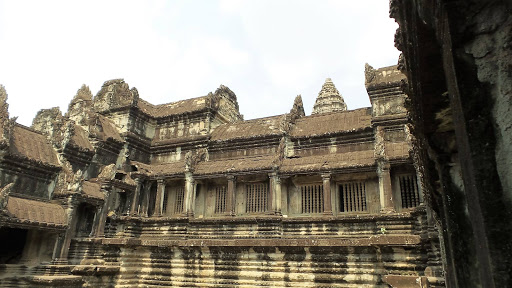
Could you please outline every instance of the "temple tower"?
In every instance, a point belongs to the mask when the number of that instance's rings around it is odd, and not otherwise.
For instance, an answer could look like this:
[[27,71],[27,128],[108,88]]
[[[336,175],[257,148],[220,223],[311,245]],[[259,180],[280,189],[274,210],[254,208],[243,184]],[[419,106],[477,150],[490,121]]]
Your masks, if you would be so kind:
[[347,107],[342,96],[341,96],[339,92],[330,78],[327,78],[321,89],[315,102],[312,114],[314,115],[317,114],[328,113],[333,112],[346,111]]

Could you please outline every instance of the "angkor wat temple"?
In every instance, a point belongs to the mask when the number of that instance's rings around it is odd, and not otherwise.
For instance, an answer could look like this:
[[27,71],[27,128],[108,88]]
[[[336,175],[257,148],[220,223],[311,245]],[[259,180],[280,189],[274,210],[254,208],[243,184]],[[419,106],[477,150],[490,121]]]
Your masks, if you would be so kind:
[[406,82],[404,75],[393,66],[377,69],[366,66],[366,86],[373,107],[350,110],[330,79],[326,80],[319,93],[311,116],[306,116],[300,95],[296,98],[288,114],[244,121],[239,111],[236,95],[225,85],[205,96],[155,106],[140,98],[138,92],[121,79],[106,81],[94,98],[87,86],[81,86],[64,116],[58,108],[40,110],[30,128],[9,119],[6,91],[2,86],[1,194],[2,284],[22,286],[105,286],[128,287],[138,286],[201,287],[387,287],[398,279],[413,279],[441,287],[444,283],[438,234],[427,211],[412,158],[408,119],[404,104],[406,96],[400,89]]
[[0,283],[1,287],[368,287],[512,287],[512,112],[512,5],[509,1],[449,0],[390,0],[390,14],[399,24],[394,43],[402,53],[397,66],[376,69],[365,67],[366,86],[372,107],[349,111],[330,78],[321,88],[311,116],[306,115],[299,95],[287,114],[245,121],[239,113],[236,95],[224,85],[206,96],[155,106],[141,99],[136,89],[119,79],[106,82],[94,98],[86,85],[79,89],[64,116],[58,108],[39,111],[29,129],[9,117],[6,89],[0,85]]

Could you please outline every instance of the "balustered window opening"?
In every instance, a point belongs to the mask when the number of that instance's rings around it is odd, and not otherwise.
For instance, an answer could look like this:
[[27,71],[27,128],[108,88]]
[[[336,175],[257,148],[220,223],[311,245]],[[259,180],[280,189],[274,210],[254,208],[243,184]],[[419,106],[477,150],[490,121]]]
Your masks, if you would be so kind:
[[246,213],[260,213],[268,211],[269,187],[268,183],[252,183],[246,185]]
[[320,213],[324,212],[324,192],[322,183],[317,183],[319,184],[300,185],[301,197],[301,213],[309,214],[310,213]]
[[339,184],[340,212],[367,212],[366,186],[365,182],[348,182]]
[[174,205],[174,214],[178,214],[183,213],[184,209],[184,202],[185,188],[182,186],[176,188],[175,200]]
[[210,188],[211,194],[212,192],[215,196],[215,206],[214,213],[217,214],[226,213],[227,211],[227,190],[226,186],[215,186]]
[[398,178],[399,187],[401,196],[402,208],[413,208],[419,206],[420,202],[419,188],[418,186],[417,179],[416,175],[412,174],[405,175],[399,175]]

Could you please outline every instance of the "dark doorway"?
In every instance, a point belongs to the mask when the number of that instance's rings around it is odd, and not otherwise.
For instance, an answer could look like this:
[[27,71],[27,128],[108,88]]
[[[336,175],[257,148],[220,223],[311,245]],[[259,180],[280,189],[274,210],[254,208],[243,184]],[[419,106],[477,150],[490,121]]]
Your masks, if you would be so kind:
[[27,238],[27,234],[28,230],[12,228],[4,227],[0,227],[0,238],[2,242],[0,246],[0,264],[17,264],[21,258],[23,251]]
[[92,204],[82,203],[77,207],[76,237],[88,237],[92,230],[96,209]]
[[149,195],[148,212],[148,216],[152,216],[154,214],[155,210],[156,199],[157,189],[156,185],[152,184],[151,188],[150,189]]

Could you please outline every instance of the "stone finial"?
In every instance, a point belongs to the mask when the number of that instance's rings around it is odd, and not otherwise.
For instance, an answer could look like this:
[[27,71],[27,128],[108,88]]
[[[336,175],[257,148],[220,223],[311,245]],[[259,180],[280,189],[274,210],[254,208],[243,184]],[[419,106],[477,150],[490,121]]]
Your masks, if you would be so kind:
[[5,87],[4,86],[0,84],[0,120],[5,120],[9,119],[8,107],[7,98],[8,98]]
[[225,97],[231,101],[235,104],[237,109],[239,108],[238,105],[236,94],[230,89],[226,86],[221,84],[216,90],[214,94],[219,95],[221,95]]
[[321,89],[315,102],[312,114],[320,114],[333,112],[346,111],[347,107],[342,96],[341,96],[339,92],[330,78],[327,78]]
[[60,111],[59,107],[54,107],[49,109],[42,109],[38,111],[32,122],[31,128],[35,130],[43,133],[52,137],[56,131],[60,130],[63,120],[62,112]]
[[81,124],[86,116],[88,110],[89,111],[92,106],[93,97],[91,92],[88,86],[84,84],[78,89],[75,96],[69,104],[68,109],[67,116],[71,119],[80,124]]
[[88,101],[92,101],[93,96],[88,86],[84,84],[83,84],[80,89],[77,90],[77,94],[75,96],[73,100],[79,100]]
[[112,79],[114,80],[105,81],[100,90],[95,96],[93,101],[93,105],[96,111],[105,111],[118,108],[132,106],[136,106],[139,96],[138,91],[133,89],[131,91],[128,84],[122,79]]
[[305,112],[304,110],[303,103],[301,95],[297,95],[294,101],[294,103],[292,108],[290,111],[291,115],[292,114],[297,117],[296,118],[300,117],[305,116]]
[[370,65],[367,62],[365,65],[365,84],[371,83],[375,77],[376,76],[376,72],[374,68]]

